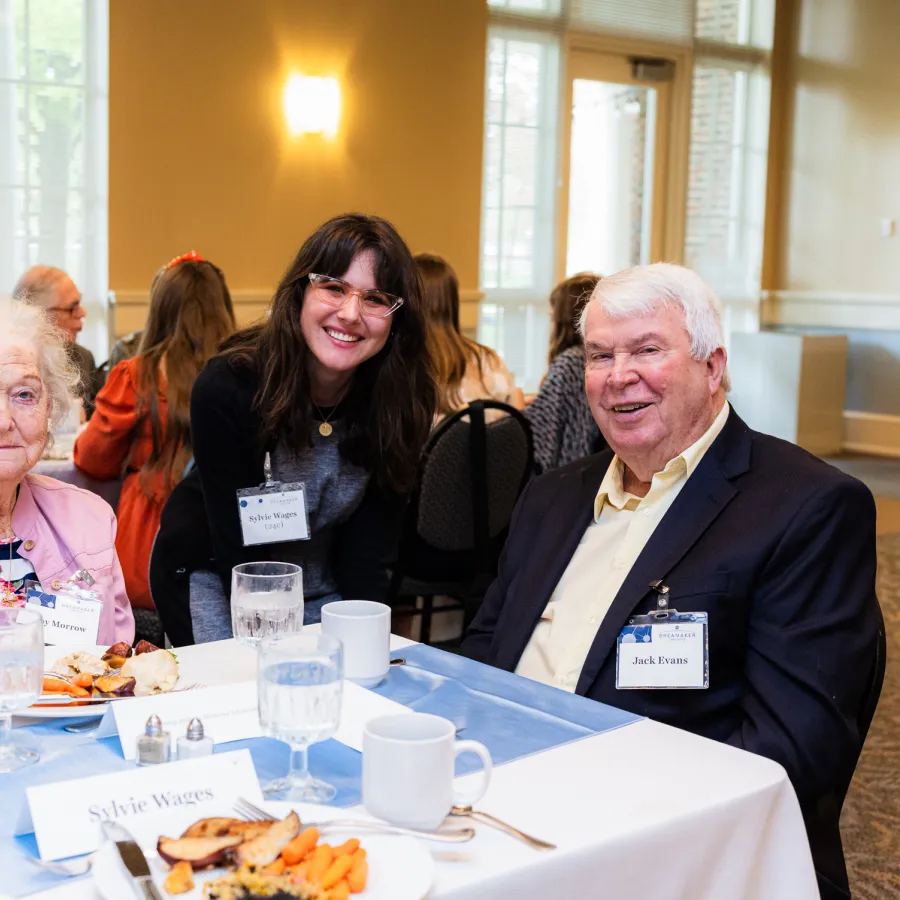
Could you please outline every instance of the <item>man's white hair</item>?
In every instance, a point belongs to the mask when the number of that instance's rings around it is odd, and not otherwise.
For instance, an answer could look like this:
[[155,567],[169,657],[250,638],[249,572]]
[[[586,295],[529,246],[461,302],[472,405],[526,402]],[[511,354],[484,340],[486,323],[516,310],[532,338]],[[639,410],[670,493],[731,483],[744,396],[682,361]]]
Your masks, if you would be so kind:
[[65,334],[53,324],[42,309],[26,298],[14,298],[0,294],[0,322],[3,336],[15,345],[32,347],[36,350],[41,378],[49,397],[49,424],[51,431],[64,423],[70,413],[74,390],[79,381],[79,375],[72,365],[67,354]]
[[[578,329],[584,340],[587,315],[592,304],[599,304],[610,318],[620,318],[648,315],[660,307],[678,306],[682,311],[689,338],[692,358],[705,362],[717,348],[724,347],[724,335],[721,319],[721,303],[715,292],[696,272],[679,265],[668,263],[656,263],[650,265],[636,266],[603,278],[597,284],[579,318]],[[730,390],[730,379],[726,368],[722,378],[722,388],[726,391]]]

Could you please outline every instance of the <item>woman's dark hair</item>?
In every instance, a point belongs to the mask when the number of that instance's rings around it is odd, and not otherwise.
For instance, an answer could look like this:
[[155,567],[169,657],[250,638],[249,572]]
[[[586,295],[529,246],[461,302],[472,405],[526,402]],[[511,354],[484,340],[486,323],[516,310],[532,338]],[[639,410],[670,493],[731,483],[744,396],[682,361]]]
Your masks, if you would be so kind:
[[327,221],[304,242],[277,289],[266,322],[241,331],[222,347],[232,366],[251,368],[259,381],[254,406],[262,424],[261,444],[267,447],[280,439],[294,450],[310,446],[313,417],[309,368],[310,354],[301,327],[301,309],[311,273],[343,277],[358,254],[369,250],[375,254],[375,281],[380,290],[403,297],[404,304],[392,314],[391,331],[383,350],[361,364],[341,408],[349,428],[339,447],[344,458],[371,471],[380,487],[397,492],[413,488],[422,448],[432,426],[437,392],[426,342],[426,324],[419,277],[411,253],[393,226],[383,218],[349,213]]
[[492,349],[481,345],[462,334],[459,322],[459,288],[458,279],[452,267],[442,257],[430,254],[419,254],[415,258],[423,284],[423,295],[428,315],[428,339],[439,391],[437,414],[446,415],[461,407],[460,387],[469,366],[474,366],[484,387],[485,367],[496,368],[500,360]]
[[[137,404],[138,414],[148,416],[151,428],[152,450],[139,475],[140,486],[148,496],[153,496],[161,476],[166,494],[175,486],[192,454],[190,427],[190,395],[195,379],[208,360],[215,355],[220,345],[236,328],[232,300],[222,272],[214,264],[197,259],[180,262],[158,273],[151,286],[149,313],[139,349]],[[160,390],[162,364],[165,369],[165,386],[163,391],[167,404],[166,424],[161,421],[158,398]]]
[[577,329],[578,318],[601,276],[586,271],[570,277],[556,286],[550,295],[551,315],[551,328],[549,358],[549,364],[562,352],[574,346],[581,346],[582,342]]

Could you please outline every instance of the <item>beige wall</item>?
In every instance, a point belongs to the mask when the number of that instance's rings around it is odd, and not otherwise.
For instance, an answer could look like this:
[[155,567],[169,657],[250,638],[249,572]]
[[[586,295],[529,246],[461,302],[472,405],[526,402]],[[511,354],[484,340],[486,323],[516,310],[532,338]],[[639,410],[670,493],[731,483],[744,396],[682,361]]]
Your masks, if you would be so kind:
[[[793,97],[779,98],[793,105],[784,187],[787,206],[783,233],[781,289],[797,291],[900,294],[900,234],[888,239],[878,236],[881,218],[900,219],[900,3],[895,0],[796,0],[799,6],[795,46]],[[865,306],[855,321],[856,327],[870,327],[866,317],[879,315]]]
[[[482,0],[118,0],[110,9],[110,112],[109,209],[110,285],[119,297],[116,331],[120,334],[142,325],[149,282],[161,263],[192,248],[222,266],[244,319],[255,317],[304,238],[328,216],[355,209],[391,219],[414,250],[444,254],[456,266],[465,297],[476,294],[478,272],[486,7]],[[280,93],[290,71],[337,75],[342,86],[343,108],[339,135],[332,142],[319,136],[291,137],[285,132]],[[467,320],[477,306],[470,302]]]

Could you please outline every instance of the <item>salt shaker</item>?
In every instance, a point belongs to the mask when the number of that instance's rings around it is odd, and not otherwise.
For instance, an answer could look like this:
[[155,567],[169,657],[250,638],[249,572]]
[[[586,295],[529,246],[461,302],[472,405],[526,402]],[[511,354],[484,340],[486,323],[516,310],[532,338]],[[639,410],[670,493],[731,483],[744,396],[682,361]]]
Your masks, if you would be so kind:
[[212,755],[214,742],[211,737],[205,736],[203,724],[200,719],[195,717],[190,721],[185,735],[177,739],[177,760],[188,759]]
[[160,718],[154,714],[146,722],[144,734],[138,737],[136,747],[137,765],[143,766],[170,762],[170,737],[168,732],[164,730]]

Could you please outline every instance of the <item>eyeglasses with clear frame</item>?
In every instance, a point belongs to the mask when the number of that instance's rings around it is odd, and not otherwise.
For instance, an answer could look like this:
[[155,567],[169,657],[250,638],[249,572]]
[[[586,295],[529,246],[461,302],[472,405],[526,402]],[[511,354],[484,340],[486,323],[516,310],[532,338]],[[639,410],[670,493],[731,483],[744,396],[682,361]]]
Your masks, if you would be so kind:
[[358,299],[361,315],[378,318],[387,317],[397,310],[404,302],[403,298],[383,291],[368,289],[358,289],[339,278],[314,273],[310,273],[308,277],[317,297],[325,304],[335,308],[340,308],[355,295]]

